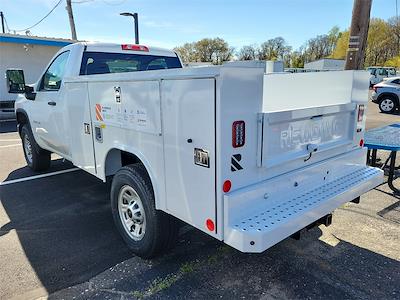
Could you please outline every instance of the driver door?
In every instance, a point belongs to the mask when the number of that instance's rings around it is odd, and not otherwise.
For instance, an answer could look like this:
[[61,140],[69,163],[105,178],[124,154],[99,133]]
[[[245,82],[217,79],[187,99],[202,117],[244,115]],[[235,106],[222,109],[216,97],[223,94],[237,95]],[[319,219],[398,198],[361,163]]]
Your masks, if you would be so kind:
[[63,79],[69,56],[69,50],[59,54],[50,65],[44,74],[36,89],[36,97],[31,106],[31,122],[33,131],[37,142],[45,148],[68,158],[70,154],[68,143],[69,140],[65,128],[66,111],[64,98]]

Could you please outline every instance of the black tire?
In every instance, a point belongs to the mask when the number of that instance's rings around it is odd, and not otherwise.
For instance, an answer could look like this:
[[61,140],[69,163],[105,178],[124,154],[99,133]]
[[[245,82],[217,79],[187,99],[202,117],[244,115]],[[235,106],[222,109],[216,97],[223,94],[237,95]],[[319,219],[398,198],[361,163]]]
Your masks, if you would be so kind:
[[[36,143],[29,125],[24,124],[21,130],[21,136],[24,154],[27,165],[34,171],[44,171],[50,167],[51,157],[51,153],[48,151],[43,149]],[[27,143],[30,142],[30,154],[28,148]]]
[[382,97],[379,101],[379,109],[384,113],[394,113],[398,105],[398,104],[394,96],[388,95],[384,95],[386,96],[382,96]]
[[[178,235],[178,225],[176,219],[169,215],[155,208],[155,199],[152,185],[149,177],[143,165],[141,164],[133,164],[121,168],[115,175],[112,182],[111,193],[111,205],[113,217],[116,226],[123,239],[132,252],[143,258],[151,258],[162,252],[167,250],[174,245]],[[133,231],[131,226],[129,234],[127,227],[122,219],[127,218],[126,212],[121,218],[119,207],[119,196],[127,186],[131,187],[136,192],[140,199],[144,211],[145,227],[144,234],[139,240],[131,236]]]

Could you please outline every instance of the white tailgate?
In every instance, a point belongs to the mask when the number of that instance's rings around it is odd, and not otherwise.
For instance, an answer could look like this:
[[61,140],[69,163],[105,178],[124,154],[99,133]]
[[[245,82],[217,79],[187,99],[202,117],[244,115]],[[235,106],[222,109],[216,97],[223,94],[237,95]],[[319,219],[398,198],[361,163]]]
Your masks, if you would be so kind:
[[282,112],[263,113],[263,117],[261,161],[263,167],[270,167],[286,163],[297,163],[292,167],[299,167],[304,165],[304,163],[313,163],[348,151],[355,146],[354,136],[356,131],[355,126],[355,117],[356,103],[347,104]]

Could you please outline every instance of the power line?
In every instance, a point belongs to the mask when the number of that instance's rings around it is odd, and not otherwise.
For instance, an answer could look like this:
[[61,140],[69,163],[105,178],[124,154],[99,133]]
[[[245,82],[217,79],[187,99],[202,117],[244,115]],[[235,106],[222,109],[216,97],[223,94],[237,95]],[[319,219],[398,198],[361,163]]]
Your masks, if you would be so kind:
[[19,32],[26,31],[31,29],[38,25],[39,24],[47,18],[61,3],[64,0],[59,0],[51,10],[41,19],[37,22],[31,26],[27,28],[20,30],[14,30],[12,31]]
[[8,25],[8,23],[6,18],[3,14],[3,16],[5,23],[6,28],[8,33],[11,31]]

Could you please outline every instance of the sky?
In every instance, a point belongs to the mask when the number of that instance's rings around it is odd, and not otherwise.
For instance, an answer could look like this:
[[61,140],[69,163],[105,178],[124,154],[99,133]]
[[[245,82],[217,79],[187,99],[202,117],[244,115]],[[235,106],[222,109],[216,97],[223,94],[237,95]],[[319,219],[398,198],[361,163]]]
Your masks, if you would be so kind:
[[[238,49],[244,45],[257,44],[281,35],[295,50],[309,39],[317,35],[326,33],[334,26],[339,26],[342,31],[350,26],[353,0],[190,0],[72,0],[73,9],[78,39],[83,40],[123,43],[134,43],[133,18],[120,16],[119,12],[137,12],[139,16],[140,44],[169,48],[208,37],[220,37],[226,40],[230,45]],[[10,29],[19,30],[29,27],[37,22],[50,11],[59,0],[0,0],[0,11],[3,11]],[[65,0],[41,23],[30,30],[32,35],[49,37],[70,38],[71,36],[67,12],[65,8]],[[396,0],[373,0],[371,16],[384,19],[388,19],[396,14]]]

